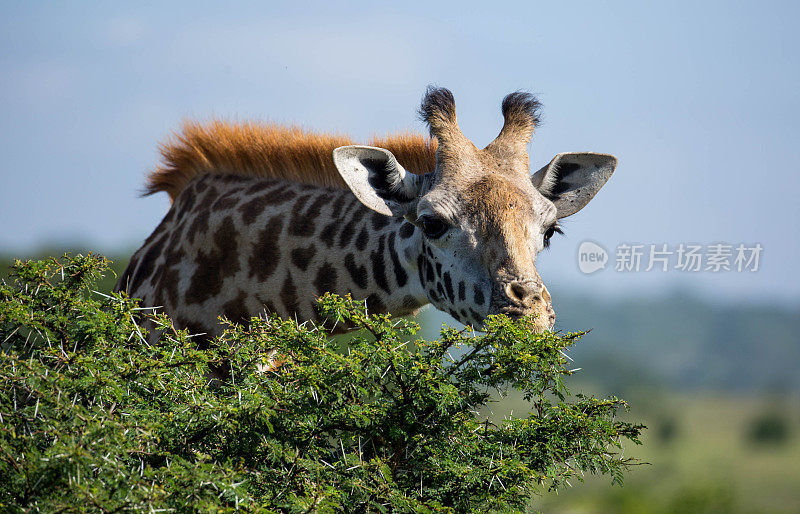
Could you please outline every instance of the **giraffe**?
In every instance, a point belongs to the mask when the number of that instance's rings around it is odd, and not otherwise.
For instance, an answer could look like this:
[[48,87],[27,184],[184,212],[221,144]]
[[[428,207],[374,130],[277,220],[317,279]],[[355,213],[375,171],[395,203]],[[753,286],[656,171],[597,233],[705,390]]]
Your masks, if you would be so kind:
[[407,315],[430,303],[465,324],[480,327],[487,315],[502,313],[515,318],[534,313],[534,330],[551,330],[556,319],[549,293],[536,269],[535,258],[561,230],[557,221],[582,209],[613,174],[617,161],[612,155],[586,152],[560,154],[531,176],[527,148],[539,119],[540,102],[528,93],[514,92],[502,100],[503,126],[497,138],[480,150],[462,133],[457,123],[454,97],[448,89],[428,87],[418,112],[430,129],[430,138],[409,133],[373,139],[369,146],[355,145],[347,136],[321,134],[275,124],[211,122],[205,125],[190,122],[161,148],[163,164],[150,174],[145,194],[167,191],[172,201],[170,210],[131,260],[117,287],[149,306],[160,306],[179,328],[213,337],[223,330],[216,320],[220,314],[237,323],[266,312],[289,318],[322,322],[315,308],[315,298],[327,291],[363,300],[371,312]]

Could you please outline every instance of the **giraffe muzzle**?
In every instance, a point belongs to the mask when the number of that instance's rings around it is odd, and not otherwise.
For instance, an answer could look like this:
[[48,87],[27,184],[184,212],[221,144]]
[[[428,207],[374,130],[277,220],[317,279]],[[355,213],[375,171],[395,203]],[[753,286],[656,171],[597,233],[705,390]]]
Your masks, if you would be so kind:
[[555,315],[550,294],[546,287],[541,282],[513,280],[502,286],[503,294],[496,297],[497,301],[495,309],[492,309],[513,319],[517,319],[529,315],[535,315],[534,326],[535,331],[549,330],[553,328],[555,321]]

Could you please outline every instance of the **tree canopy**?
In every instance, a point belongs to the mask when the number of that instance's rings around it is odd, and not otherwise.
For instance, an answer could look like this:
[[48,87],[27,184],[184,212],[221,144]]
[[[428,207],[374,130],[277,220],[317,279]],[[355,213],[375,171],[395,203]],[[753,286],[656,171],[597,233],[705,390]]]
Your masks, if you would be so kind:
[[[152,313],[124,295],[92,292],[92,284],[107,270],[108,260],[90,254],[16,263],[10,279],[0,284],[0,477],[0,508],[12,511],[126,511],[141,510],[302,512],[307,511],[524,511],[539,490],[557,488],[586,472],[611,475],[613,482],[622,482],[623,471],[636,462],[619,454],[624,438],[637,442],[642,426],[617,420],[616,413],[627,406],[621,399],[569,394],[562,379],[571,374],[565,352],[582,334],[533,333],[527,328],[530,320],[512,321],[502,316],[490,317],[481,334],[444,327],[438,340],[418,340],[416,322],[367,313],[362,303],[326,294],[318,306],[327,318],[359,328],[349,339],[332,338],[328,329],[265,315],[242,325],[230,324],[209,349],[200,349],[189,333],[174,329],[167,316]],[[530,410],[498,419],[489,412],[493,401],[510,392],[523,396]],[[152,321],[162,334],[157,343],[148,344],[142,320]],[[212,379],[211,370],[224,370],[225,380]]]

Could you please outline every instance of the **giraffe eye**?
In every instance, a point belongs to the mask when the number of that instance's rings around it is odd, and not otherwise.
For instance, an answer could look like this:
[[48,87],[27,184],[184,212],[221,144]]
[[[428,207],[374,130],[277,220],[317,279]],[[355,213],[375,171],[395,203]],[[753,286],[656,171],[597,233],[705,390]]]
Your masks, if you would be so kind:
[[553,225],[546,230],[544,234],[544,246],[548,248],[550,244],[550,240],[556,232],[560,234],[564,233],[558,225]]
[[430,217],[421,217],[418,221],[419,225],[426,237],[433,239],[439,238],[447,231],[449,227],[443,220]]

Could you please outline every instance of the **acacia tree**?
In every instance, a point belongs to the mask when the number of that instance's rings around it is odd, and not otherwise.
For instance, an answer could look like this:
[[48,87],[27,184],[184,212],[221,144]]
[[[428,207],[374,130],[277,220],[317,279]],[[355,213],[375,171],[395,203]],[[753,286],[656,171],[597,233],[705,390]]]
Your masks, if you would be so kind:
[[[174,330],[168,318],[150,315],[124,294],[104,295],[91,291],[91,285],[108,267],[104,257],[80,256],[16,264],[10,282],[0,285],[0,486],[0,508],[12,511],[128,511],[132,510],[223,511],[238,509],[272,512],[319,511],[451,511],[524,510],[538,491],[558,488],[584,472],[609,474],[616,483],[633,461],[617,454],[624,438],[637,442],[642,426],[616,420],[615,413],[626,404],[621,400],[568,395],[562,379],[569,374],[564,352],[581,334],[531,333],[524,320],[514,322],[502,316],[490,317],[483,334],[471,338],[465,331],[444,327],[438,340],[416,340],[415,322],[366,313],[362,304],[326,294],[318,305],[328,318],[360,328],[350,340],[332,339],[325,329],[272,317],[254,318],[248,325],[232,325],[208,350],[200,350],[186,331]],[[529,403],[529,412],[496,421],[483,413],[494,397],[515,390]],[[156,344],[147,344],[141,319],[151,319],[164,334]],[[209,368],[226,368],[225,381],[209,380]],[[285,363],[274,369],[274,348]]]

